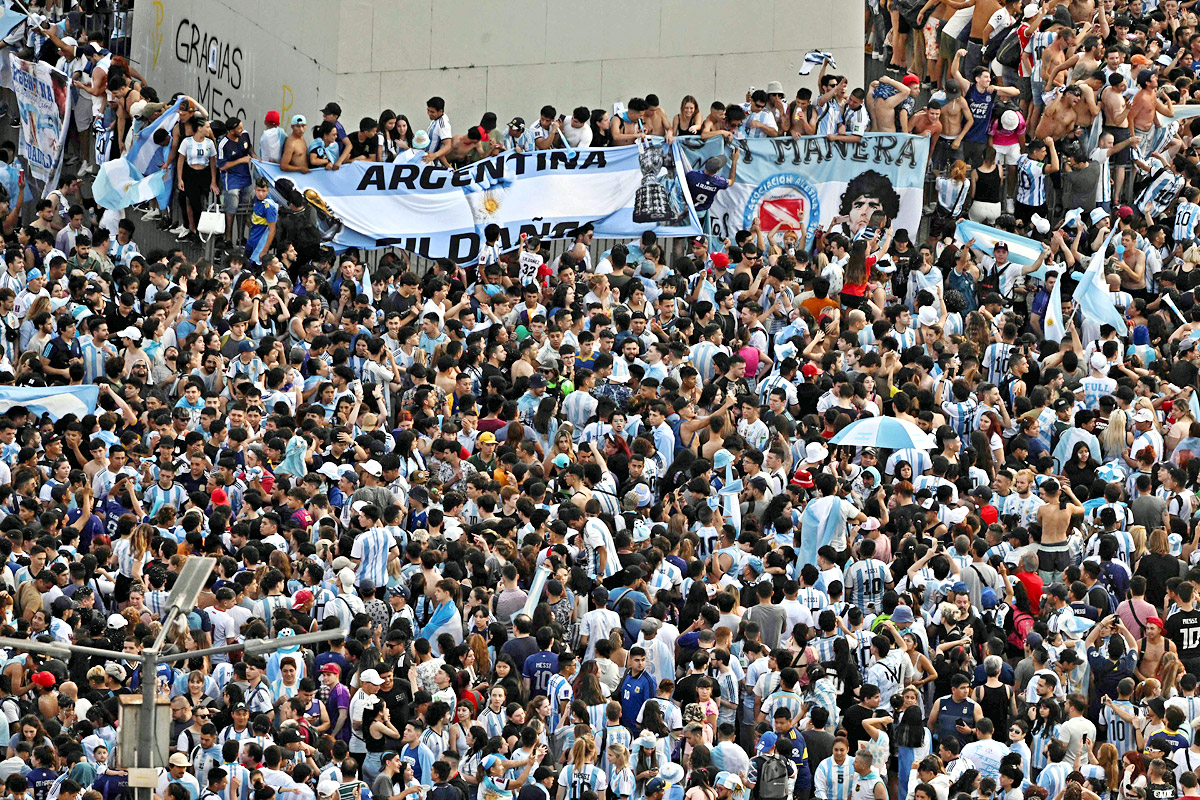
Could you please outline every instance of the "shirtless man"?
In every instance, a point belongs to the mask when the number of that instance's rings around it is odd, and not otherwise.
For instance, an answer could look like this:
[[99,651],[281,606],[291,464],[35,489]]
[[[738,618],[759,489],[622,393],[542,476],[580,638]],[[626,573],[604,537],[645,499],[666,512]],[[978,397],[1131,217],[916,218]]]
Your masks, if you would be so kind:
[[308,162],[307,145],[305,138],[307,123],[306,118],[302,115],[296,114],[291,119],[291,131],[284,144],[280,161],[280,167],[282,171],[308,173],[310,170]]
[[945,83],[946,101],[941,110],[941,120],[942,129],[939,140],[935,143],[932,165],[935,172],[939,171],[949,164],[962,158],[962,139],[975,122],[958,82],[949,78]]
[[1065,88],[1059,97],[1047,104],[1045,111],[1040,120],[1035,134],[1037,138],[1042,139],[1049,137],[1057,141],[1067,138],[1073,135],[1079,122],[1076,108],[1082,101],[1083,92],[1079,86],[1072,85]]
[[[877,81],[872,82],[867,93],[867,105],[874,132],[908,132],[910,114],[915,105],[915,99],[920,93],[920,80],[915,75],[909,74],[899,81],[885,74]],[[890,96],[883,98],[876,97],[876,89],[883,83],[895,90]]]
[[708,139],[717,136],[724,136],[727,142],[732,141],[733,133],[725,128],[725,105],[719,101],[714,101],[710,107],[710,111],[703,121],[701,128],[701,139]]
[[1066,71],[1059,68],[1069,59],[1069,54],[1074,48],[1076,39],[1075,31],[1064,28],[1053,42],[1044,50],[1042,58],[1043,101],[1048,106],[1059,88],[1066,84]]
[[1176,647],[1174,643],[1163,635],[1163,627],[1161,618],[1151,617],[1146,620],[1144,627],[1144,638],[1140,644],[1139,659],[1135,668],[1135,673],[1140,680],[1158,676],[1160,662],[1166,653],[1176,653]]
[[[1130,114],[1130,105],[1125,96],[1128,87],[1124,74],[1114,68],[1109,74],[1106,85],[1100,94],[1100,106],[1103,117],[1103,131],[1111,134],[1115,145],[1120,145],[1133,136],[1133,120]],[[1114,153],[1110,162],[1114,183],[1112,196],[1114,203],[1120,204],[1128,165],[1132,164],[1132,148],[1126,147]]]
[[[446,156],[447,161],[453,166],[461,166],[471,161],[471,154],[475,153],[477,158],[485,158],[490,152],[489,143],[483,142],[478,125],[467,129],[466,133],[453,136],[450,149]],[[555,127],[549,138],[554,138],[559,128]]]
[[1122,290],[1135,294],[1144,292],[1146,285],[1145,278],[1146,266],[1145,255],[1136,245],[1136,237],[1132,229],[1127,229],[1121,233],[1121,240],[1124,250],[1117,264],[1120,281]]
[[789,105],[788,114],[790,120],[789,127],[793,138],[814,134],[816,130],[816,113],[812,103],[812,94],[811,89],[803,88],[797,91],[796,99]]
[[[1040,493],[1044,504],[1037,508],[1037,518],[1042,530],[1042,536],[1039,548],[1039,573],[1045,577],[1048,573],[1056,579],[1071,562],[1067,539],[1072,516],[1083,514],[1084,509],[1069,486],[1065,484],[1060,485],[1057,479],[1048,479],[1041,486]],[[1064,493],[1070,498],[1070,502],[1063,502],[1060,496]]]
[[967,39],[967,54],[962,63],[962,70],[964,75],[970,75],[971,71],[983,63],[983,49],[987,44],[984,34],[986,34],[993,15],[1006,5],[1000,0],[975,0],[975,7],[971,12],[971,34]]
[[932,99],[925,108],[910,118],[910,133],[926,136],[936,141],[942,132],[941,117],[941,103]]
[[944,27],[941,23],[949,20],[958,12],[974,5],[976,0],[928,0],[923,11],[936,4],[936,9],[929,17],[924,29],[926,41],[937,41],[937,57],[928,75],[933,82],[935,90],[942,85],[944,73],[957,45],[942,41],[940,29]]
[[1054,76],[1063,72],[1067,72],[1067,82],[1072,83],[1079,81],[1090,75],[1102,66],[1102,61],[1104,57],[1104,47],[1102,39],[1098,36],[1093,35],[1084,39],[1080,50],[1074,55],[1062,61],[1054,70]]
[[1159,90],[1157,74],[1147,69],[1143,69],[1138,74],[1136,79],[1139,89],[1130,102],[1130,112],[1134,133],[1144,139],[1158,123],[1157,113],[1170,118],[1174,116],[1173,104],[1168,96]]

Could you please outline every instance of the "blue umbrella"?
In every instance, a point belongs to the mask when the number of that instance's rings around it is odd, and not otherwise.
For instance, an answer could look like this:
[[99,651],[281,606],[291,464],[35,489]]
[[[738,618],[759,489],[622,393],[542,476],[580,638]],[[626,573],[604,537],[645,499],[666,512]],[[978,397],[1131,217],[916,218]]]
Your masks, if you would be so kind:
[[864,447],[874,447],[892,449],[907,449],[930,450],[936,446],[935,438],[912,423],[891,417],[872,416],[854,421],[840,431],[830,440],[831,444]]

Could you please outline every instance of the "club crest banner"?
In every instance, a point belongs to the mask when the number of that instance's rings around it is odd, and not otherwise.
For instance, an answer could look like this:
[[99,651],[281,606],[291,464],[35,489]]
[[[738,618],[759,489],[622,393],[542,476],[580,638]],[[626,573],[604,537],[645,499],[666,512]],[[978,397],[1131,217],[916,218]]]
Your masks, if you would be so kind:
[[635,237],[650,229],[665,237],[695,235],[701,231],[687,191],[678,146],[645,145],[616,148],[504,153],[455,170],[419,162],[395,163],[352,162],[336,170],[315,170],[308,173],[283,172],[278,165],[255,160],[256,169],[274,185],[286,178],[341,226],[332,243],[337,249],[396,247],[430,258],[448,258],[460,263],[474,263],[483,247],[486,226],[498,224],[502,249],[516,248],[522,233],[548,240],[567,238],[584,223],[593,223],[598,237]]
[[[717,194],[709,211],[709,232],[720,238],[732,238],[737,231],[750,229],[756,220],[767,233],[779,224],[781,230],[796,229],[803,223],[810,244],[818,226],[854,237],[867,226],[873,212],[881,211],[900,228],[915,232],[920,225],[923,187],[929,151],[929,138],[908,134],[874,133],[863,135],[858,143],[836,142],[820,136],[740,140],[731,145],[722,138],[679,137],[676,141],[687,171],[701,169],[708,158],[721,155],[731,158],[734,145],[740,152],[734,184]],[[730,167],[728,163],[721,174],[728,178]]]
[[44,196],[56,188],[70,120],[69,113],[72,103],[72,88],[67,75],[42,62],[28,62],[9,54],[13,89],[17,99],[21,125],[18,153],[27,162],[32,178],[44,184]]

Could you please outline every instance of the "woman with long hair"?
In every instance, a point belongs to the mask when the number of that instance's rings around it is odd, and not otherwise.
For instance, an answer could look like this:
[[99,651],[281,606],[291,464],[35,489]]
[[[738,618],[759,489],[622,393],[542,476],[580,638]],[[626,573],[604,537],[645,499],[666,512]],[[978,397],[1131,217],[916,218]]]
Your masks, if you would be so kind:
[[1128,432],[1127,413],[1120,408],[1116,408],[1111,412],[1108,425],[1098,437],[1105,462],[1121,458],[1125,450],[1133,444],[1132,434]]
[[1036,773],[1045,768],[1049,762],[1046,749],[1051,740],[1060,738],[1060,724],[1063,719],[1062,708],[1055,699],[1043,698],[1034,706],[1029,709],[1030,719],[1031,753],[1032,757],[1031,764],[1032,771]]
[[1087,442],[1081,441],[1075,444],[1068,461],[1063,465],[1062,474],[1073,486],[1090,486],[1096,479],[1096,471],[1101,465],[1095,459]]
[[929,243],[932,247],[941,239],[953,235],[955,223],[963,217],[965,208],[971,194],[970,167],[966,162],[959,160],[951,164],[945,175],[939,176],[935,179],[937,201],[930,227]]
[[868,280],[870,272],[867,262],[867,247],[868,243],[866,239],[860,239],[852,243],[849,253],[849,259],[844,268],[844,279],[840,294],[842,305],[848,309],[855,309],[866,310]]
[[589,720],[593,730],[603,731],[607,724],[606,715],[607,703],[600,683],[598,671],[594,670],[583,671],[588,664],[595,668],[595,662],[584,662],[577,685],[576,697],[582,701],[587,708]]
[[675,115],[672,124],[676,136],[699,135],[703,121],[703,117],[697,99],[691,95],[686,95],[682,98],[679,113]]
[[[581,797],[584,791],[602,792],[605,779],[603,770],[595,763],[597,759],[597,744],[591,737],[585,736],[576,739],[570,750],[568,762],[559,777],[559,790],[558,799],[562,800],[565,795],[573,799]],[[603,730],[602,726],[595,730]]]
[[548,452],[551,448],[551,444],[555,439],[559,427],[559,423],[555,415],[558,405],[557,399],[550,395],[544,395],[540,401],[534,414],[531,426],[533,430],[533,441],[537,448],[540,455]]

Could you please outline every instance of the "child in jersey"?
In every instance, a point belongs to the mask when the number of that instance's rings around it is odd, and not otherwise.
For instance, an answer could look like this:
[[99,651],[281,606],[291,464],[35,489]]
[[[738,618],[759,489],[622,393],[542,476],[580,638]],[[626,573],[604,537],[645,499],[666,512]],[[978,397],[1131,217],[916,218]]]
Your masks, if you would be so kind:
[[1046,183],[1046,176],[1059,170],[1059,159],[1053,140],[1048,136],[1045,140],[1035,140],[1029,144],[1026,154],[1020,157],[1017,164],[1017,182],[1014,212],[1015,216],[1029,226],[1034,215],[1047,216]]

